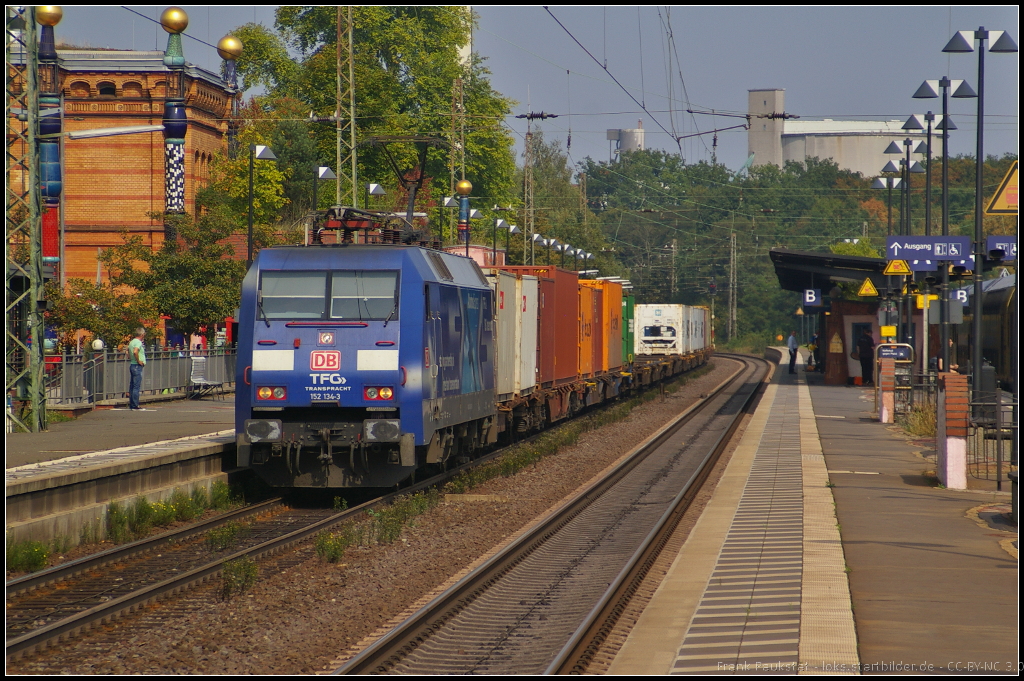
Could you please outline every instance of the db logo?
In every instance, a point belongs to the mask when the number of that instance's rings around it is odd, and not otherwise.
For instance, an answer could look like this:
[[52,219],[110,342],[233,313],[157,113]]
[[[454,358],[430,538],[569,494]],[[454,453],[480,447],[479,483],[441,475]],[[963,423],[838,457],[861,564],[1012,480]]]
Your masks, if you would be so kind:
[[310,369],[317,371],[339,371],[341,354],[340,351],[312,351],[310,358]]

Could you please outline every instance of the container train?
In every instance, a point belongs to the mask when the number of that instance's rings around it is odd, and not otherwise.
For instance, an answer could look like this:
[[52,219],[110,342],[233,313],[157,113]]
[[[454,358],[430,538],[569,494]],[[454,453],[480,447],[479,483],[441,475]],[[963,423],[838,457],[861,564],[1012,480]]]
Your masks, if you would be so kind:
[[407,479],[419,468],[467,459],[491,444],[537,430],[637,388],[705,363],[713,351],[709,310],[703,307],[635,305],[644,326],[635,334],[634,301],[617,280],[579,280],[577,273],[551,266],[480,268],[472,259],[419,245],[348,242],[262,249],[244,279],[240,309],[236,401],[237,463],[276,487],[298,488],[391,487]]

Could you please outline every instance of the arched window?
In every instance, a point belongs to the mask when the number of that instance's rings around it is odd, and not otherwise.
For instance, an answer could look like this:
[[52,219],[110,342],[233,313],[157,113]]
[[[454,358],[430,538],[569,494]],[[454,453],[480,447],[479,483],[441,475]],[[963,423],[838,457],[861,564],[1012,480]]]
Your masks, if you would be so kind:
[[124,83],[122,87],[123,96],[137,98],[142,97],[142,88],[141,83],[132,81]]
[[166,96],[166,81],[158,81],[153,84],[151,89],[150,96],[154,98],[162,98]]
[[70,84],[70,97],[83,98],[90,96],[90,88],[88,83],[84,81],[75,81]]
[[98,94],[101,96],[107,96],[112,97],[116,96],[116,85],[112,82],[106,81],[102,81],[97,84]]

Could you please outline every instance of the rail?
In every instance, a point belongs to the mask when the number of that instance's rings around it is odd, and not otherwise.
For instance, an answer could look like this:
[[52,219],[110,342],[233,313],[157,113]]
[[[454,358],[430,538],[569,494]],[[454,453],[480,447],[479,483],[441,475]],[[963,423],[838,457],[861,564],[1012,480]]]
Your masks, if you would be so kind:
[[[46,386],[47,406],[85,406],[125,397],[129,386],[129,359],[126,353],[114,350],[105,350],[81,354],[49,355],[46,364]],[[141,395],[151,395],[181,393],[183,397],[193,389],[190,379],[193,357],[207,358],[206,377],[208,381],[221,383],[228,387],[233,386],[235,378],[236,354],[234,348],[216,348],[204,350],[159,350],[147,349],[147,363],[143,376]]]

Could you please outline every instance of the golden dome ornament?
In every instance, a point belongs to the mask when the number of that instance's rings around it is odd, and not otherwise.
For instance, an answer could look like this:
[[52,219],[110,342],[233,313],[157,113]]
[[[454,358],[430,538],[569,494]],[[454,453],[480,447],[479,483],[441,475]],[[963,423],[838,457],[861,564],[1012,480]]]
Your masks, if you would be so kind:
[[188,16],[186,12],[179,7],[169,7],[161,14],[160,21],[161,25],[166,32],[172,34],[180,34],[188,27]]
[[470,194],[473,188],[472,182],[464,179],[457,183],[455,189],[457,193],[463,196],[466,196]]
[[241,41],[233,35],[226,35],[217,44],[217,51],[219,56],[225,60],[236,60],[243,54],[243,46]]
[[53,27],[57,25],[61,20],[63,16],[63,12],[61,6],[36,6],[35,16],[36,20],[40,25]]

